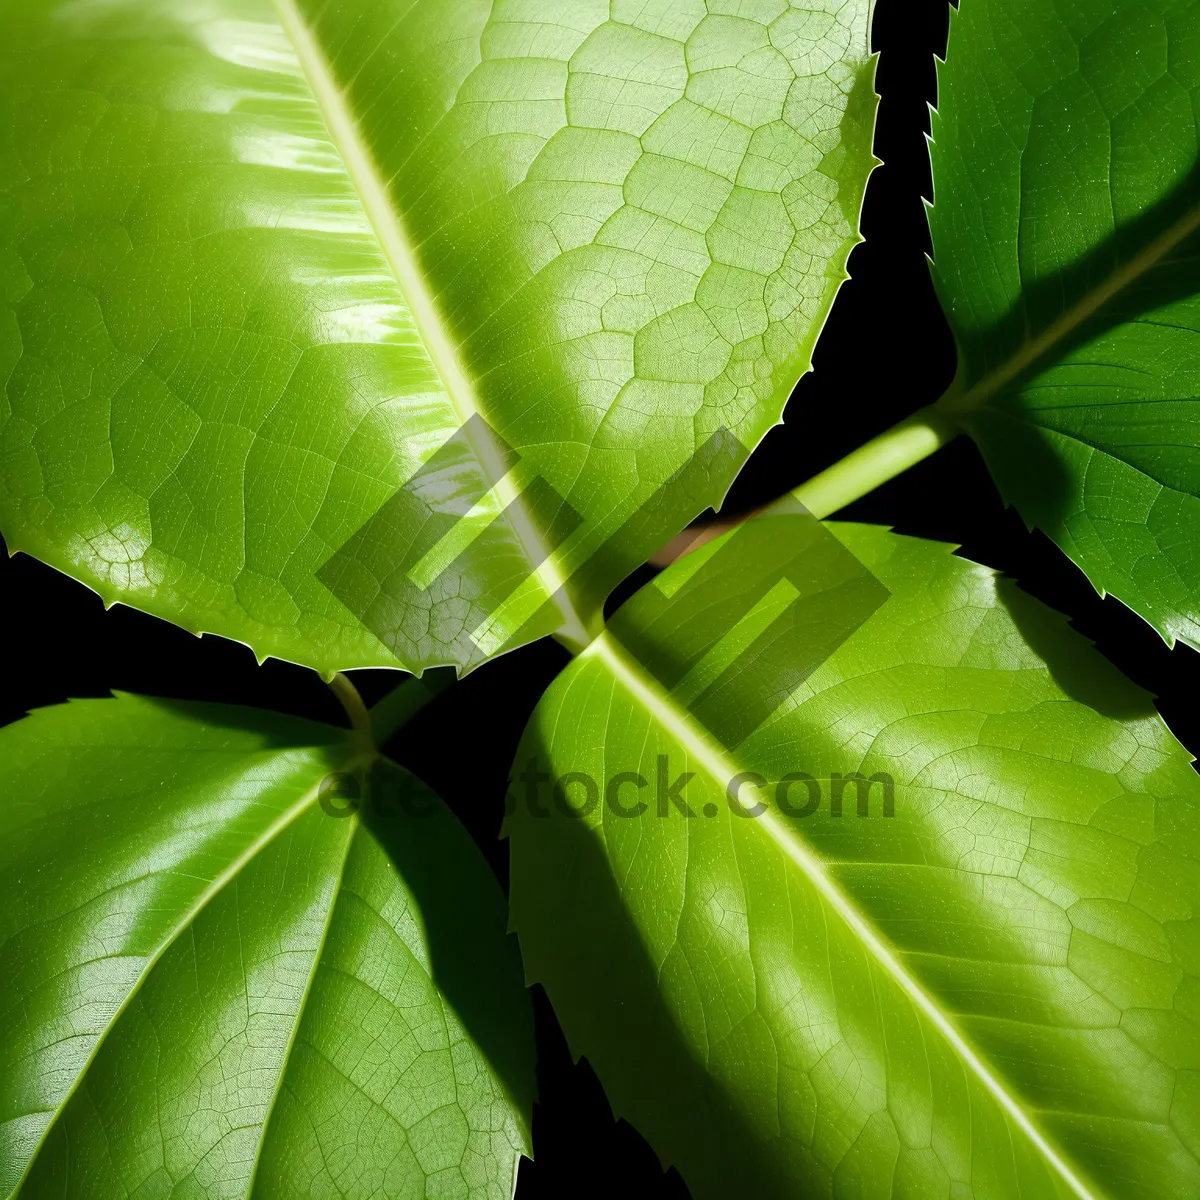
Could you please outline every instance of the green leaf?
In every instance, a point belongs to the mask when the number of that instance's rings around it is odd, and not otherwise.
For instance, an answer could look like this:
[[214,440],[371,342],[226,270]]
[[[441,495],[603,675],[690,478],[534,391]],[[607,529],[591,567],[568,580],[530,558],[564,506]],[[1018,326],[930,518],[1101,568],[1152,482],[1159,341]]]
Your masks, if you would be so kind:
[[[615,535],[609,583],[726,490],[740,457],[725,464],[663,531],[625,529],[630,516],[722,429],[750,449],[779,418],[843,278],[872,158],[874,62],[868,51],[869,0],[790,7],[782,0],[706,5],[699,0],[277,0],[105,0],[49,0],[0,11],[0,464],[0,526],[9,542],[84,581],[103,596],[319,669],[463,662],[464,628],[481,656],[556,628],[546,599]],[[414,511],[388,502],[462,428]],[[594,623],[599,600],[590,592],[577,621]]]
[[964,0],[952,22],[947,61],[939,67],[939,110],[933,121],[935,203],[930,211],[935,282],[960,347],[959,378],[943,406],[957,416],[979,445],[1006,500],[1059,544],[1102,594],[1113,593],[1166,637],[1200,647],[1200,271],[1200,7],[1192,0]]
[[[593,1063],[617,1112],[632,1120],[698,1196],[1182,1196],[1200,1193],[1200,780],[1149,701],[1052,613],[989,570],[952,556],[948,547],[865,526],[827,526],[891,594],[805,681],[779,696],[765,583],[795,539],[792,518],[766,517],[708,585],[688,593],[680,581],[697,567],[687,557],[621,609],[616,623],[657,660],[653,675],[610,633],[574,662],[545,695],[526,732],[511,796],[512,916],[530,978],[544,983],[574,1051]],[[798,613],[836,612],[841,602],[818,571]],[[739,712],[774,694],[767,719],[751,732],[737,729]],[[761,776],[743,781],[737,813],[725,789],[743,771]],[[528,776],[539,768],[560,783],[533,787]],[[640,799],[649,808],[639,817],[620,816]],[[664,617],[663,592],[683,599]]]
[[503,896],[467,834],[437,799],[393,764],[378,759],[354,817],[351,802],[363,765],[341,731],[246,708],[122,697],[44,709],[0,732],[4,803],[0,813],[0,976],[5,980],[0,1058],[0,1195],[77,1197],[182,1196],[511,1197],[520,1154],[528,1152],[533,1057],[531,1020],[514,945],[505,938]]

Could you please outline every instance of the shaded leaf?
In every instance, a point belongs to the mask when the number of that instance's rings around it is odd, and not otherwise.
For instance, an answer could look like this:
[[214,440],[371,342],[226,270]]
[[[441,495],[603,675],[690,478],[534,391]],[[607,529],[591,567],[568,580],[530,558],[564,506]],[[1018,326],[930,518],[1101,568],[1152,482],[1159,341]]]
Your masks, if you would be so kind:
[[1167,638],[1200,647],[1200,284],[1200,8],[1191,0],[1090,0],[1065,6],[1043,0],[965,0],[952,21],[947,61],[939,67],[939,111],[933,122],[934,204],[930,211],[937,288],[960,348],[956,388],[944,403],[977,441],[1007,501],[1057,542],[1100,591],[1115,594]]
[[504,898],[467,834],[434,796],[393,764],[378,760],[368,777],[340,730],[247,709],[122,696],[41,710],[0,732],[5,804],[0,814],[0,874],[7,900],[0,918],[0,974],[5,980],[0,1058],[0,1193],[29,1197],[202,1196],[511,1197],[519,1155],[529,1149],[533,1032],[514,947],[504,936]]

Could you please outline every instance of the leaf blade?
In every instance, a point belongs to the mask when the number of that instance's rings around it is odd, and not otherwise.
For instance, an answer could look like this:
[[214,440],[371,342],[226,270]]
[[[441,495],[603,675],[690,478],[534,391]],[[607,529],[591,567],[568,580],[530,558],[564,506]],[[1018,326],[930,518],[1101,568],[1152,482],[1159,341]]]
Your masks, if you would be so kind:
[[[510,1196],[520,1154],[527,1151],[532,1080],[529,1017],[515,959],[505,941],[502,897],[462,829],[434,798],[392,765],[377,767],[369,794],[390,807],[366,809],[372,823],[328,820],[315,801],[327,773],[354,770],[353,750],[339,730],[217,705],[174,705],[126,697],[47,710],[4,731],[7,771],[36,779],[48,761],[59,769],[26,804],[61,829],[58,852],[48,861],[40,830],[5,839],[5,877],[20,887],[24,908],[53,917],[30,923],[30,912],[10,915],[3,949],[26,1020],[39,1017],[43,1035],[10,1034],[4,1045],[6,1104],[40,1116],[37,1137],[6,1138],[4,1194],[37,1194],[95,1195],[141,1187],[196,1187],[208,1195],[295,1192],[319,1185],[421,1196],[432,1177],[479,1195]],[[273,834],[249,840],[236,872],[225,868],[185,912],[170,889],[203,884],[170,857],[170,833],[215,863],[229,859],[219,835],[236,827],[239,810]],[[115,826],[106,843],[87,845],[62,804],[91,791],[83,809]],[[79,939],[64,941],[54,898],[76,905]],[[157,802],[151,813],[130,811],[139,781]],[[325,1088],[312,1063],[343,1074],[339,1089]],[[270,822],[270,798],[277,793],[291,820]],[[453,891],[429,887],[433,870],[453,878]],[[118,820],[123,812],[138,823],[133,845]],[[403,836],[416,847],[399,855],[384,848]],[[60,1045],[54,1031],[72,1027],[75,1040]],[[205,813],[215,832],[204,845]],[[426,819],[408,815],[415,798]],[[74,875],[82,854],[89,870]]]
[[[11,547],[34,553],[116,600],[317,668],[460,663],[463,620],[497,622],[488,650],[547,632],[537,606],[614,534],[635,561],[626,519],[722,425],[751,447],[779,417],[843,277],[868,173],[874,112],[867,0],[848,0],[827,14],[708,19],[699,9],[561,12],[462,2],[448,23],[444,4],[385,4],[342,10],[289,0],[277,11],[263,0],[187,10],[131,0],[99,9],[61,4],[3,17],[13,72],[4,96],[7,308],[0,361],[7,383],[5,532]],[[448,474],[442,494],[392,529],[387,505],[474,412],[521,460],[517,475],[489,467],[490,446],[473,446]],[[441,516],[485,539],[434,583],[409,578]],[[651,149],[621,127],[642,110]],[[720,499],[731,467],[696,502]],[[657,76],[642,59],[652,49],[663,60]]]
[[[1059,544],[1101,592],[1116,595],[1172,642],[1196,643],[1200,580],[1188,543],[1200,512],[1192,463],[1196,441],[1192,342],[1200,321],[1194,276],[1200,209],[1196,170],[1194,13],[1187,4],[1087,5],[1068,15],[1036,3],[1006,12],[981,0],[954,16],[948,60],[939,66],[942,112],[934,118],[935,204],[928,210],[935,251],[934,280],[961,349],[956,388],[942,404],[975,438],[1006,500]],[[981,233],[988,241],[986,253],[973,244]],[[1031,48],[1024,63],[1013,50]]]
[[[679,734],[690,719],[678,695],[655,702],[677,711],[665,722],[597,656],[577,662],[551,690],[529,728],[517,770],[590,774],[606,799],[580,820],[541,793],[545,817],[532,813],[518,773],[508,825],[513,865],[512,917],[530,975],[546,986],[575,1053],[589,1057],[618,1112],[635,1122],[698,1196],[727,1194],[739,1177],[767,1196],[820,1187],[834,1194],[939,1194],[956,1185],[968,1194],[1099,1195],[1115,1180],[1117,1194],[1146,1197],[1191,1187],[1198,1174],[1187,1085],[1197,1031],[1183,1008],[1194,964],[1183,931],[1167,933],[1165,912],[1188,912],[1197,784],[1187,756],[1157,719],[1148,700],[1032,599],[940,547],[865,527],[839,526],[835,534],[891,589],[891,599],[733,751],[712,750],[710,733]],[[810,773],[821,803],[788,819],[776,783],[795,771]],[[881,815],[879,782],[865,786],[870,819],[856,817],[851,772],[893,779],[895,818]],[[669,781],[695,771],[683,793],[695,816],[656,807],[655,775],[665,761]],[[766,802],[768,811],[753,821],[733,813],[725,789],[745,771],[740,803]],[[617,800],[651,805],[638,819],[618,819],[605,788],[624,772]],[[676,614],[686,631],[718,609],[711,594]],[[798,778],[783,795],[795,812],[811,794]],[[583,805],[582,784],[568,783],[571,807]],[[674,635],[664,620],[661,649],[667,655]]]

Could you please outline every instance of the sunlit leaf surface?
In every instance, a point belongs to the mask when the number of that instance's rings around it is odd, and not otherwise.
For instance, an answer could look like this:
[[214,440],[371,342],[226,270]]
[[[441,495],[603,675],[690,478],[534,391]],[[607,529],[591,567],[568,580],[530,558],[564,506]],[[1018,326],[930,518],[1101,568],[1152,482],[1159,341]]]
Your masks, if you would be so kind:
[[[1199,977],[1200,780],[1149,701],[1048,610],[987,569],[952,556],[948,547],[864,526],[828,526],[891,596],[754,729],[739,724],[781,677],[771,631],[784,630],[763,583],[795,542],[786,518],[762,517],[732,536],[733,560],[708,589],[687,590],[695,555],[682,560],[622,608],[609,633],[560,675],[535,712],[515,764],[511,798],[512,913],[530,978],[544,983],[573,1049],[593,1063],[617,1112],[631,1119],[699,1197],[807,1195],[944,1197],[1187,1196],[1200,1192]],[[832,619],[846,602],[822,571],[794,612]]]
[[[608,586],[725,490],[744,453],[717,469],[667,527],[617,532],[715,434],[725,429],[749,450],[779,417],[844,276],[868,172],[875,103],[867,1],[717,3],[698,0],[278,0],[56,0],[0,4],[0,518],[9,547],[34,553],[112,599],[316,668],[472,661],[570,621],[541,607],[614,534]],[[471,430],[409,507],[387,503],[465,425]],[[591,590],[568,618],[590,628],[603,597]]]

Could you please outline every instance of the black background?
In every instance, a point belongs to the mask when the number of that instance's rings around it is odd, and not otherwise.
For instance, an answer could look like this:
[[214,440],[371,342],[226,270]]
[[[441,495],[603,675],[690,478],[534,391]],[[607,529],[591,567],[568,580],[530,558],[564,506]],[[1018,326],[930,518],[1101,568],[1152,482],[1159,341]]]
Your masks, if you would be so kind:
[[[854,251],[846,284],[819,343],[813,372],[801,381],[786,410],[786,423],[769,434],[732,490],[726,512],[749,510],[806,479],[912,411],[936,399],[954,375],[954,346],[930,285],[925,256],[929,246],[922,197],[930,195],[927,104],[935,101],[934,55],[944,51],[948,18],[946,0],[879,0],[874,29],[881,100],[875,153],[884,161],[868,187],[863,223],[866,242]],[[7,639],[25,661],[7,663],[3,720],[15,720],[30,708],[117,690],[251,704],[342,723],[341,709],[313,671],[271,660],[259,667],[246,647],[214,637],[196,638],[162,621],[120,606],[106,613],[95,594],[26,556],[0,560],[0,586],[9,606]],[[962,545],[962,555],[1004,570],[1041,599],[1072,617],[1074,625],[1137,682],[1159,696],[1162,715],[1187,746],[1200,747],[1200,712],[1192,704],[1187,682],[1200,678],[1200,664],[1185,646],[1171,652],[1151,629],[1113,599],[1101,600],[1084,578],[1041,533],[1029,533],[1014,512],[1004,509],[973,445],[962,439],[839,514]],[[473,832],[503,882],[507,882],[507,848],[497,840],[507,773],[521,731],[541,692],[568,658],[555,643],[542,643],[483,667],[440,698],[388,746],[389,752],[432,784]],[[598,1082],[587,1063],[573,1064],[544,993],[534,989],[541,1099],[535,1110],[535,1163],[522,1162],[518,1200],[630,1190],[652,1197],[686,1197],[688,1192],[674,1171],[664,1175],[653,1152],[628,1124],[614,1121]],[[395,684],[394,672],[355,672],[354,680],[370,704]]]

